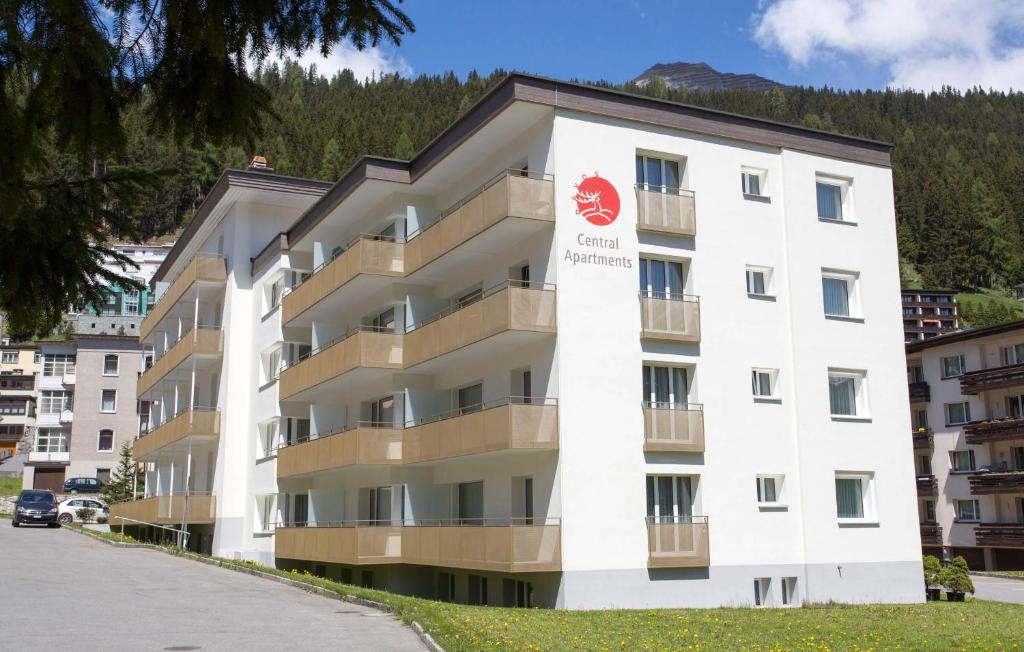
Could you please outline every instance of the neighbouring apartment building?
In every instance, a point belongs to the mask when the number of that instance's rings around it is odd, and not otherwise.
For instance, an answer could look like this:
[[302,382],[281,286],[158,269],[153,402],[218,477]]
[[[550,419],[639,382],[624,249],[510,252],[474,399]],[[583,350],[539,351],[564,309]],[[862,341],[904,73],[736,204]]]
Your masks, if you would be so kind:
[[155,360],[139,380],[138,397],[152,405],[148,428],[134,445],[135,458],[146,463],[146,498],[116,506],[112,515],[190,528],[192,547],[390,590],[470,603],[583,608],[740,605],[785,606],[809,602],[915,602],[923,599],[911,445],[890,435],[911,426],[902,386],[903,345],[896,307],[899,282],[889,145],[524,75],[512,75],[409,162],[365,157],[333,185],[251,170],[224,172],[154,278],[161,296],[139,329]]
[[1024,570],[1024,320],[1005,324],[955,333],[907,344],[907,362],[923,551],[948,559],[961,554],[973,570]]
[[959,327],[956,299],[956,292],[951,290],[933,290],[903,289],[902,294],[902,306],[905,341],[909,342],[926,339],[945,333],[956,331]]
[[[122,268],[121,264],[108,257],[103,266],[113,272],[129,277],[148,286],[142,290],[126,289],[116,285],[107,286],[106,302],[99,306],[88,306],[84,313],[98,316],[145,317],[155,300],[153,290],[149,287],[154,275],[172,248],[177,236],[172,235],[155,238],[140,244],[125,242],[112,243],[113,249],[131,260],[135,266]],[[127,333],[137,337],[137,332]],[[131,324],[137,324],[139,320],[133,320]]]
[[40,367],[38,346],[31,344],[2,344],[0,348],[0,459],[14,455],[34,431],[36,410],[36,377]]
[[117,330],[138,332],[139,318],[123,318],[80,315],[72,320],[74,334],[67,340],[38,342],[41,355],[41,366],[37,386],[37,424],[23,475],[23,487],[61,491],[65,480],[74,477],[96,478],[106,482],[117,465],[121,444],[133,441],[139,433],[140,411],[145,415],[146,406],[136,402],[136,385],[144,357],[143,348],[136,336],[116,334]]

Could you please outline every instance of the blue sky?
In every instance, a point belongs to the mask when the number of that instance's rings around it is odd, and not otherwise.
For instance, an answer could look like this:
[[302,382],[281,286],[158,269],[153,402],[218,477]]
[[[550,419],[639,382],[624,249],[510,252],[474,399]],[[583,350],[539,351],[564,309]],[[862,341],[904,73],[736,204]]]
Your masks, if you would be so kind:
[[308,53],[301,61],[316,62],[325,74],[349,66],[361,77],[375,70],[406,75],[435,74],[451,70],[462,76],[471,70],[515,69],[563,79],[627,81],[655,63],[704,61],[723,72],[754,73],[788,84],[853,88],[881,88],[890,85],[929,90],[947,84],[961,88],[1024,89],[1024,3],[1020,0],[729,0],[567,1],[407,0],[401,6],[416,24],[417,32],[405,38],[400,47],[385,46],[362,53],[342,48],[326,61]]

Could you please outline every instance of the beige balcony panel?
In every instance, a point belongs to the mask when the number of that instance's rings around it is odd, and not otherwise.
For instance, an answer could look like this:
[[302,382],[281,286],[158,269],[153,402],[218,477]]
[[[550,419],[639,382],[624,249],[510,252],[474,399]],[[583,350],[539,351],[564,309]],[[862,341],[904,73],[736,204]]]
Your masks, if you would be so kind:
[[524,177],[511,172],[506,174],[469,199],[407,242],[405,249],[405,274],[411,274],[504,219],[513,218],[554,221],[554,185],[552,180]]
[[693,194],[685,191],[681,193],[653,191],[637,188],[638,212],[638,229],[680,235],[695,236],[696,230],[695,221],[695,202]]
[[204,438],[217,439],[219,435],[220,412],[214,410],[191,410],[183,413],[161,425],[145,435],[135,440],[132,451],[134,460],[143,461],[149,456],[176,442],[189,438]]
[[647,523],[648,533],[649,554],[648,567],[657,568],[709,567],[709,531],[707,522],[689,523]]
[[287,323],[361,274],[400,277],[404,275],[404,244],[367,238],[361,238],[355,244],[285,296],[282,308],[282,323]]
[[[181,524],[186,498],[182,495],[160,496],[113,504],[110,508],[110,525],[120,526],[121,522],[116,516],[152,524],[168,525]],[[188,515],[185,521],[188,524],[206,524],[215,522],[216,512],[216,501],[213,495],[190,495],[188,499]],[[137,525],[127,521],[128,526]]]
[[305,475],[355,465],[377,465],[398,464],[402,463],[402,442],[400,430],[381,428],[359,427],[344,432],[285,447],[278,451],[277,464],[277,476],[281,478]]
[[700,342],[700,317],[699,302],[692,300],[675,300],[645,297],[640,298],[643,338],[693,342]]
[[167,375],[191,356],[200,356],[211,357],[223,354],[223,332],[219,329],[197,328],[186,334],[147,370],[140,377],[137,384],[137,396],[142,396]]
[[403,563],[500,572],[536,572],[561,570],[560,543],[560,525],[517,525],[513,526],[424,526],[404,527],[402,534],[402,559]]
[[402,547],[402,528],[397,526],[361,527],[277,527],[275,534],[275,556],[279,558],[355,565],[366,564],[400,563]]
[[508,330],[516,330],[555,333],[555,292],[551,290],[507,287],[476,302],[406,334],[404,348],[405,366],[410,367]]
[[644,406],[645,432],[644,450],[651,452],[704,452],[704,427],[702,410],[664,409]]
[[444,459],[479,453],[515,449],[539,449],[554,450],[558,448],[558,411],[556,405],[507,404],[478,412],[424,424],[405,429],[402,435],[402,453],[405,464]]
[[226,261],[224,257],[219,255],[201,253],[196,255],[175,280],[170,285],[140,325],[139,330],[139,340],[145,340],[193,284],[198,282],[217,283],[224,283],[227,278]]
[[285,399],[359,367],[402,369],[403,353],[403,334],[384,332],[360,331],[281,372],[279,379],[279,390],[281,398]]

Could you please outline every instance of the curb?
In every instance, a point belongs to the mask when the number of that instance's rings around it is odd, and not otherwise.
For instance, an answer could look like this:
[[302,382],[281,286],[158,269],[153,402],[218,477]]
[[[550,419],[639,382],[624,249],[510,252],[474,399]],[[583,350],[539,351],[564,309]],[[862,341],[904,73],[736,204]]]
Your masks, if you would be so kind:
[[1017,581],[1024,581],[1024,576],[1018,576],[1006,575],[995,572],[971,571],[970,570],[969,575],[1006,579]]
[[[117,548],[147,549],[162,552],[169,556],[186,559],[272,581],[309,592],[330,599],[336,599],[374,609],[395,616],[396,610],[389,605],[348,594],[344,594],[296,579],[278,576],[255,568],[249,568],[206,557],[189,552],[175,553],[155,544],[141,543],[127,543],[109,540],[94,534],[89,530],[73,528],[62,528],[91,538]],[[446,652],[417,621],[411,620],[408,624],[427,649],[433,652]]]

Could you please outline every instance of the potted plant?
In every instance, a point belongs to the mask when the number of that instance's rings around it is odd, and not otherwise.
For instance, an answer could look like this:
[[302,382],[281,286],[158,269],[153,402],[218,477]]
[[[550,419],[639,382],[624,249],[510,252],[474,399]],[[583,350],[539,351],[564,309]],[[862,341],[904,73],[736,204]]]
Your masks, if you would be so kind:
[[936,601],[940,600],[942,587],[940,578],[943,570],[939,559],[931,554],[923,557],[923,566],[924,578],[926,589],[926,599],[929,601]]
[[942,570],[940,581],[941,585],[946,589],[947,600],[953,602],[963,602],[966,593],[974,593],[974,585],[968,573],[969,569],[965,559],[961,556],[957,556],[947,567]]

